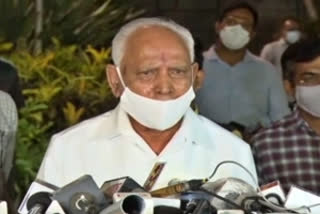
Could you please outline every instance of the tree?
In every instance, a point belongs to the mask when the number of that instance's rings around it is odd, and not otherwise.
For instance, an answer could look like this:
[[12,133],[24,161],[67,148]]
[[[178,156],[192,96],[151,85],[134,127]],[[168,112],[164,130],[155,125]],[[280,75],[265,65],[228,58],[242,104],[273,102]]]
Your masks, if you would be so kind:
[[85,46],[90,44],[96,47],[109,45],[115,33],[122,24],[143,13],[144,11],[136,7],[136,0],[44,0],[0,0],[0,25],[2,26],[0,30],[0,42],[10,42],[17,45],[17,48],[25,47],[38,53],[42,48],[46,48],[50,46],[53,37],[57,38],[63,44],[77,44]]

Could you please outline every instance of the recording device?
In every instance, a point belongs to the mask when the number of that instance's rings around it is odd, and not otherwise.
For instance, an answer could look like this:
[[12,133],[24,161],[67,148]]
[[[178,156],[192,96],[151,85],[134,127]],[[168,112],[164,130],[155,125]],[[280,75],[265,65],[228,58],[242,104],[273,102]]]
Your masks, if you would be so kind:
[[23,200],[18,209],[18,213],[22,214],[26,214],[28,213],[27,204],[31,196],[38,192],[46,192],[51,193],[59,188],[55,186],[39,179],[36,179],[30,186]]
[[104,182],[100,189],[104,194],[107,197],[113,197],[114,194],[120,192],[146,192],[143,187],[130,177],[126,176],[127,177],[123,177],[111,180]]
[[37,192],[31,196],[27,202],[27,204],[28,214],[45,214],[45,213],[51,202],[51,194],[47,192]]
[[111,198],[105,198],[104,194],[100,190],[90,175],[85,175],[70,183],[53,193],[53,199],[59,202],[59,203],[65,211],[66,213],[75,214],[95,214],[100,212],[104,207],[108,206],[111,202]]
[[[217,180],[213,182],[208,182],[201,187],[209,192],[216,194],[228,200],[233,202],[239,206],[241,206],[242,201],[243,197],[241,196],[245,195],[246,197],[251,196],[256,196],[257,194],[256,190],[250,185],[246,182],[240,179],[231,177],[227,177],[229,178],[222,178]],[[210,200],[211,205],[217,208],[218,209],[235,209],[235,208],[232,204],[222,200],[216,197],[212,197],[211,202]]]

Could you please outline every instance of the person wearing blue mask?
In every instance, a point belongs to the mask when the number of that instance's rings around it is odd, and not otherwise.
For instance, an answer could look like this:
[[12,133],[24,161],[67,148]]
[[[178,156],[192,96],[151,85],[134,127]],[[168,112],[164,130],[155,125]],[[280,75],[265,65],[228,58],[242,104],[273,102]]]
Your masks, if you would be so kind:
[[233,123],[243,127],[245,131],[249,134],[261,127],[267,126],[272,122],[282,118],[290,112],[287,101],[283,85],[273,66],[268,62],[252,54],[248,49],[248,45],[255,35],[255,30],[258,23],[258,15],[255,9],[246,2],[237,1],[232,4],[227,6],[224,10],[216,23],[217,41],[209,50],[204,53],[204,64],[205,77],[203,85],[197,92],[196,103],[199,109],[200,114],[226,127]]
[[[62,186],[85,174],[90,174],[99,186],[105,181],[124,176],[130,176],[141,185],[146,184],[150,173],[155,165],[162,163],[163,167],[159,172],[157,179],[147,188],[155,189],[167,186],[169,182],[175,179],[182,180],[197,178],[207,178],[215,167],[223,160],[232,160],[240,163],[245,166],[255,175],[255,167],[249,146],[238,138],[207,119],[194,113],[190,105],[195,96],[193,87],[195,78],[198,74],[198,65],[194,61],[194,41],[188,30],[170,20],[158,18],[141,18],[132,21],[122,27],[113,40],[112,45],[112,57],[114,64],[108,64],[106,71],[108,82],[113,94],[121,100],[115,109],[81,123],[53,136],[39,171],[37,178],[58,186]],[[229,165],[220,169],[213,179],[224,177],[237,177],[254,184],[250,176],[241,168],[234,165]]]

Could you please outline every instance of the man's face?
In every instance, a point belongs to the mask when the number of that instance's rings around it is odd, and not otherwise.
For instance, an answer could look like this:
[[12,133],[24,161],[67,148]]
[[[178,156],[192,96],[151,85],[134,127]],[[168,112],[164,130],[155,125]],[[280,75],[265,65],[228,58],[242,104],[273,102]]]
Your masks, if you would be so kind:
[[250,38],[253,38],[255,33],[254,28],[254,18],[252,13],[247,9],[243,8],[239,8],[231,11],[226,14],[222,21],[218,23],[216,27],[216,31],[219,32],[225,27],[228,26],[240,25],[244,28],[243,29],[250,33]]
[[306,63],[297,63],[295,72],[294,81],[294,86],[313,86],[320,85],[320,56],[314,60],[310,62]]
[[[152,26],[153,27],[141,28],[139,29],[131,35],[127,42],[124,56],[121,63],[120,69],[125,85],[138,94],[152,99],[163,100],[167,100],[174,99],[184,94],[192,85],[192,70],[193,68],[194,76],[197,71],[197,66],[192,64],[190,59],[189,52],[184,42],[177,34],[170,30],[162,27]],[[118,96],[123,92],[123,87],[122,89]]]
[[283,38],[285,38],[287,33],[291,31],[300,31],[300,24],[297,22],[293,20],[286,20],[283,24],[282,30],[282,34]]

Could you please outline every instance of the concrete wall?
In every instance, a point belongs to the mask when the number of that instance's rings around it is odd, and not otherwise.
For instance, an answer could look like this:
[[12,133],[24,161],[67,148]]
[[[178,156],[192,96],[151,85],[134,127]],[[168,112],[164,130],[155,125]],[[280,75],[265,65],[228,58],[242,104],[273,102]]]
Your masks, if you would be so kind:
[[[164,16],[169,17],[190,29],[195,37],[199,37],[205,48],[208,48],[214,41],[215,36],[214,27],[215,20],[216,20],[219,13],[224,6],[230,2],[230,0],[140,0],[140,2],[147,10],[147,16]],[[259,53],[263,44],[272,40],[274,32],[276,31],[278,20],[285,16],[292,15],[299,17],[303,19],[305,16],[304,8],[302,0],[246,0],[256,7],[259,13],[259,24],[257,30],[257,35],[250,48],[255,53]]]

